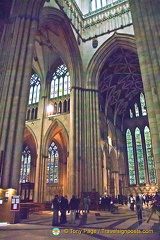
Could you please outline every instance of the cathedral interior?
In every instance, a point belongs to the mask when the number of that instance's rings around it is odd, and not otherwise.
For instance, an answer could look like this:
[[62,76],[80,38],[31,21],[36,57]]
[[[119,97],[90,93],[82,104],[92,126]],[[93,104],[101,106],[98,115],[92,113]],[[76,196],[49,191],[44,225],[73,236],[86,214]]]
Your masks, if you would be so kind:
[[0,183],[1,191],[7,189],[14,189],[21,198],[21,202],[30,202],[43,203],[51,201],[54,195],[81,196],[86,193],[97,196],[108,195],[116,196],[120,194],[125,195],[142,193],[149,194],[155,193],[160,187],[160,57],[159,49],[160,45],[159,37],[160,33],[160,4],[158,0],[94,0],[90,1],[82,0],[0,0]]

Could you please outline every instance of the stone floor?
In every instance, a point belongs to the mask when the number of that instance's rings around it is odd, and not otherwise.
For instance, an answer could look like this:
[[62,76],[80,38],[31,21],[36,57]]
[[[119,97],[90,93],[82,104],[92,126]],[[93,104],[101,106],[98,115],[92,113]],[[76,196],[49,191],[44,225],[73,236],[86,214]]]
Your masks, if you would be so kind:
[[[93,239],[98,240],[98,239],[103,240],[138,240],[136,239],[145,240],[156,240],[160,239],[159,231],[158,218],[157,214],[153,215],[149,223],[147,221],[150,211],[147,207],[143,211],[143,222],[139,226],[139,222],[137,220],[136,212],[131,212],[128,206],[119,206],[119,212],[114,214],[106,211],[91,211],[90,213],[81,215],[74,225],[68,223],[58,226],[59,230],[54,232],[60,235],[54,235],[52,232],[53,228],[51,222],[52,224],[52,212],[45,212],[33,213],[29,215],[29,218],[24,220],[17,224],[7,225],[0,225],[0,240],[47,240],[51,239],[64,240],[82,240],[89,240]],[[68,220],[70,216],[68,214],[67,218]]]

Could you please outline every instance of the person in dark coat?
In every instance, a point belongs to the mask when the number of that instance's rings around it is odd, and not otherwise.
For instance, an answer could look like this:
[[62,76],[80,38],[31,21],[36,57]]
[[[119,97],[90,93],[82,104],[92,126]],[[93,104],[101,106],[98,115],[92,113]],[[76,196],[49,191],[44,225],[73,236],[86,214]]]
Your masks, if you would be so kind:
[[75,223],[75,219],[77,207],[77,201],[75,196],[73,195],[69,203],[70,217],[70,223],[69,221],[70,224]]
[[68,200],[66,196],[64,198],[62,195],[60,203],[60,213],[61,211],[60,223],[64,224],[64,223],[68,222],[66,220],[66,211],[67,211],[69,206],[68,205]]
[[139,222],[139,226],[142,222],[142,209],[143,209],[142,205],[143,205],[141,200],[138,194],[136,197],[136,205],[137,215]]
[[53,215],[52,226],[60,225],[59,224],[58,217],[58,213],[60,208],[59,203],[58,195],[55,195],[55,197],[52,202],[53,206]]
[[74,218],[79,219],[80,211],[80,199],[77,195],[76,198],[76,204],[77,202],[76,211],[76,217]]

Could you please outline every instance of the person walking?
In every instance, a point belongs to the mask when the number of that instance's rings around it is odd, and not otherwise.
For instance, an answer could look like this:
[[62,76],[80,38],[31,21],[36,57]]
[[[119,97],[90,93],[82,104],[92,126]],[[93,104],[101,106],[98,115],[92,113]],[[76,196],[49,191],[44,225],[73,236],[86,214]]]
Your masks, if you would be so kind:
[[138,194],[136,197],[136,207],[137,215],[139,223],[139,226],[142,222],[142,209],[143,209],[142,205],[143,205],[142,201],[139,196]]
[[59,225],[58,217],[58,213],[60,208],[59,203],[58,195],[55,195],[55,197],[52,202],[53,206],[53,213],[52,226],[56,226]]

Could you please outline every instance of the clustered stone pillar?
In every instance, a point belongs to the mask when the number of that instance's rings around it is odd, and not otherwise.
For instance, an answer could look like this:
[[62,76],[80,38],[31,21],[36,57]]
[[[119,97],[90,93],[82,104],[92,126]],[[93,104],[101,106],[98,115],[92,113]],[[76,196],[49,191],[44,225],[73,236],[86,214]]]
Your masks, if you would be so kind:
[[160,0],[129,0],[135,33],[137,47],[142,77],[146,101],[148,115],[151,134],[152,142],[153,152],[155,163],[157,182],[158,188],[160,188],[160,79],[159,81],[160,73],[160,37],[159,39],[160,33]]
[[2,175],[1,188],[11,188],[18,189],[20,172],[21,161],[23,140],[23,135],[25,123],[26,112],[28,101],[30,79],[32,67],[33,52],[35,35],[37,30],[39,12],[44,0],[14,0],[10,17],[5,29],[1,43],[1,58],[3,62],[2,65],[3,72],[1,75],[1,81],[0,91],[1,95],[0,104],[0,117],[1,115],[0,124],[0,151],[3,151],[2,158]]
[[91,191],[95,190],[101,194],[103,193],[103,181],[102,177],[103,167],[103,160],[101,155],[100,146],[100,132],[99,125],[100,127],[99,120],[99,112],[98,95],[98,91],[93,89],[86,89],[84,98],[85,100],[84,112],[85,122],[84,131],[85,135],[85,156],[84,171],[85,187],[85,191]]
[[70,110],[70,132],[69,139],[70,137],[69,151],[69,155],[67,165],[68,173],[67,171],[68,185],[68,195],[71,196],[74,194],[78,196],[82,193],[83,185],[83,175],[82,177],[83,171],[83,154],[84,152],[82,135],[84,134],[83,129],[83,93],[81,88],[77,87],[73,87],[71,88],[70,97],[71,101]]

